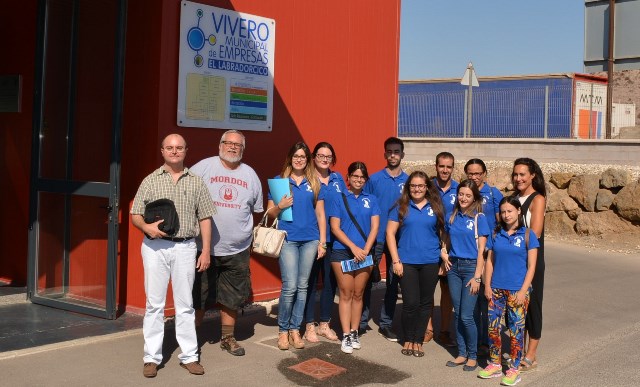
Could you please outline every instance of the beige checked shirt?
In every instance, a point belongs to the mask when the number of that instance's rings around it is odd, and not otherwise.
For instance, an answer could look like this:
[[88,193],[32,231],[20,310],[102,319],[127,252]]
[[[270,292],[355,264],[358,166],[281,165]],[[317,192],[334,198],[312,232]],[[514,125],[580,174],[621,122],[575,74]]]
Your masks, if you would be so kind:
[[179,219],[180,227],[175,237],[180,238],[196,237],[200,231],[198,221],[214,215],[216,210],[207,188],[201,178],[195,175],[186,168],[175,184],[170,174],[161,167],[143,180],[135,196],[130,214],[144,215],[146,204],[159,199],[169,199],[174,202]]

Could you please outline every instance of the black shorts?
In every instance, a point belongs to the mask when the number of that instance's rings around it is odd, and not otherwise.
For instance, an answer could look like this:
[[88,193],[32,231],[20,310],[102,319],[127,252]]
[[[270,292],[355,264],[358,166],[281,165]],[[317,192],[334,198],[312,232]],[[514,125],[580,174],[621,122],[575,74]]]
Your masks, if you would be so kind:
[[229,256],[211,256],[211,264],[208,270],[204,272],[196,272],[192,295],[195,309],[210,309],[217,303],[222,305],[230,309],[237,309],[243,305],[249,297],[251,293],[251,287],[249,263],[250,259],[250,247],[243,251]]

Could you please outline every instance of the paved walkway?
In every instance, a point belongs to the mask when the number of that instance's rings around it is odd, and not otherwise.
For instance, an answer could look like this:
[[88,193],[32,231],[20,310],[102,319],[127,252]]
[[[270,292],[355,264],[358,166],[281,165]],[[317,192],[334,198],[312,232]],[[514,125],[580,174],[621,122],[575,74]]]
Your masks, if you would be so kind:
[[[387,341],[375,331],[376,327],[362,338],[363,348],[352,355],[341,354],[338,344],[323,342],[298,351],[281,351],[276,348],[276,309],[252,308],[239,320],[238,336],[248,352],[245,357],[234,357],[219,349],[219,320],[209,318],[202,330],[202,361],[207,373],[199,377],[190,375],[178,365],[178,349],[169,326],[165,342],[166,363],[154,380],[142,377],[142,337],[139,329],[10,352],[0,352],[0,370],[1,384],[9,386],[92,386],[175,385],[186,381],[190,386],[207,385],[231,385],[242,386],[333,385],[346,386],[396,384],[401,385],[499,385],[499,380],[480,381],[474,374],[443,366],[454,355],[434,342],[425,345],[426,356],[422,358],[406,357],[400,354],[400,345]],[[635,368],[640,340],[640,311],[637,298],[640,293],[640,257],[584,249],[547,242],[545,298],[545,326],[539,354],[540,367],[524,376],[521,385],[548,386],[602,386],[607,385],[640,386],[640,377]],[[322,382],[288,368],[308,359],[307,367],[323,371],[316,358],[347,370]],[[378,310],[382,291],[377,290],[374,313]],[[399,307],[395,323],[401,316]]]

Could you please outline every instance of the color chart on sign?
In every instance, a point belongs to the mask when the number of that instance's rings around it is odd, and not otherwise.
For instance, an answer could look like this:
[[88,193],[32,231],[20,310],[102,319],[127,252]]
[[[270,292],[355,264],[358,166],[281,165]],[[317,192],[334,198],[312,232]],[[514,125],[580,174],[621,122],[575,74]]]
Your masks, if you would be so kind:
[[229,118],[232,120],[242,120],[267,121],[268,97],[266,84],[262,84],[255,82],[248,82],[240,80],[232,79],[229,91],[230,93],[230,107]]

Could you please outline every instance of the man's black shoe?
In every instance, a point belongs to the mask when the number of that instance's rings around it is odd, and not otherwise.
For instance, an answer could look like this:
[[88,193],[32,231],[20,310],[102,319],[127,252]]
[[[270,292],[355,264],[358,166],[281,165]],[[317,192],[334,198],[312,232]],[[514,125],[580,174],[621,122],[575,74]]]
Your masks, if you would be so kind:
[[397,335],[388,327],[383,327],[385,328],[380,328],[379,327],[378,332],[389,341],[396,342],[398,341]]
[[369,329],[368,325],[367,327],[359,327],[358,332],[358,336],[360,336],[360,337],[366,334]]

